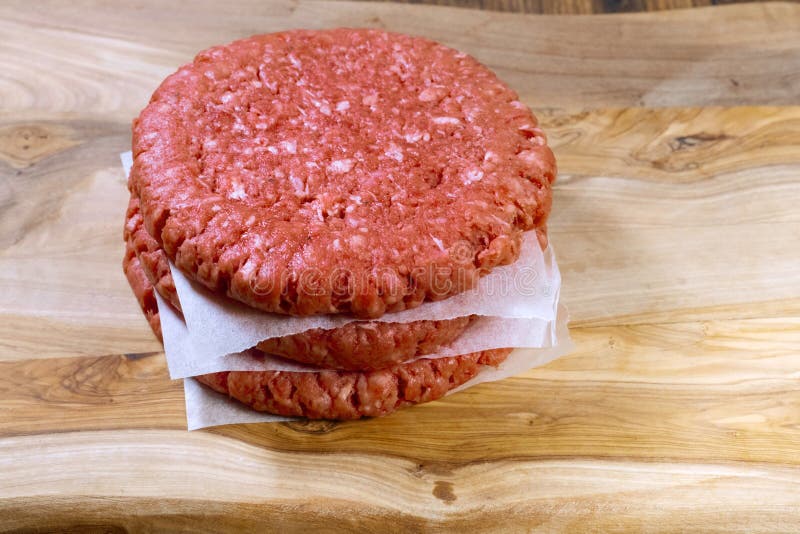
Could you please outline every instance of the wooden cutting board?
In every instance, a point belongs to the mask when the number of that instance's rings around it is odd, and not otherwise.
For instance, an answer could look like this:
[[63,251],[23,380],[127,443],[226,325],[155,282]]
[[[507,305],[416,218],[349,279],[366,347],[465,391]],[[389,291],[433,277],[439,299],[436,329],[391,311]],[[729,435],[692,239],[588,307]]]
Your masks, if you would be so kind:
[[[651,530],[798,531],[800,524],[800,11],[798,4],[764,4],[633,15],[554,17],[479,12],[465,9],[369,3],[203,2],[193,5],[139,1],[108,8],[86,2],[4,2],[0,13],[0,529],[175,531],[256,529],[289,530]],[[570,307],[576,352],[545,367],[378,420],[243,425],[186,433],[181,383],[169,381],[160,345],[154,340],[121,274],[122,224],[127,194],[117,155],[130,144],[129,124],[161,79],[206,46],[257,33],[295,27],[343,26],[376,26],[426,35],[473,54],[497,71],[541,117],[561,166],[550,230],[564,278],[563,301]]]

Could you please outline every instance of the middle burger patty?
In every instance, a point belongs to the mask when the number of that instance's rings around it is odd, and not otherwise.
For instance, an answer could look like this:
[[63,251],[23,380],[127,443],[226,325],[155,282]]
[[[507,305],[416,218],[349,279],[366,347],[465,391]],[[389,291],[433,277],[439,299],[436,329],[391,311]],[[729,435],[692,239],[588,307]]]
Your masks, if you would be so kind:
[[[470,316],[446,320],[399,323],[376,321],[356,321],[335,329],[312,329],[297,334],[265,340],[258,344],[257,348],[266,353],[307,364],[330,369],[367,371],[381,369],[433,353],[455,340],[476,317]],[[177,309],[181,308],[166,255],[144,226],[137,197],[132,194],[126,216],[125,239],[134,250],[144,273],[157,292]]]

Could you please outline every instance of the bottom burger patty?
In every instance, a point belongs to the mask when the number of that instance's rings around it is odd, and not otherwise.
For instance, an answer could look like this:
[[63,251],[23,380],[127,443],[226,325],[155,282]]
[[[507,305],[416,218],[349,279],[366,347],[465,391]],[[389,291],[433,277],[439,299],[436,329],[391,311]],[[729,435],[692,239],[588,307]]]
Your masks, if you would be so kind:
[[512,349],[496,349],[458,356],[433,359],[421,359],[382,370],[361,372],[324,370],[318,372],[246,371],[221,372],[196,377],[198,381],[245,404],[258,411],[289,416],[299,416],[316,419],[353,419],[386,415],[403,406],[427,402],[441,398],[450,390],[475,377],[482,365],[500,365]]
[[[477,375],[482,365],[496,366],[504,361],[512,349],[506,348],[478,352],[459,356],[431,359],[420,359],[379,370],[361,371],[322,370],[315,372],[259,371],[232,371],[215,373],[194,377],[200,382],[256,410],[287,416],[297,416],[315,419],[354,419],[387,415],[401,407],[435,400]],[[160,321],[152,284],[144,274],[132,246],[128,243],[122,268],[153,331],[161,339]]]

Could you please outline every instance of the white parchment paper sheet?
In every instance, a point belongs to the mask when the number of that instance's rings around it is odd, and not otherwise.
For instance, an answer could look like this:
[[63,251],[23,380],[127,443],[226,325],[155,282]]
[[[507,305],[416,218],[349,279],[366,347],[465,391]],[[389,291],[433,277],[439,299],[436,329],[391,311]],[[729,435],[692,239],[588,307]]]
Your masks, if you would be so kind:
[[[441,301],[427,302],[414,309],[387,314],[376,320],[384,322],[409,322],[423,320],[443,320],[475,314],[490,317],[516,319],[542,319],[548,321],[554,319],[560,278],[552,247],[542,252],[534,232],[527,232],[524,237],[519,260],[513,264],[493,269],[489,275],[482,277],[476,288]],[[210,291],[189,279],[171,264],[171,270],[189,333],[195,348],[194,354],[197,359],[204,360],[249,349],[265,339],[287,336],[315,328],[329,329],[341,327],[354,320],[344,315],[327,315],[300,317],[266,313]],[[532,346],[526,342],[520,346]],[[510,346],[502,343],[495,346]]]
[[[189,377],[215,372],[228,371],[279,371],[312,372],[320,370],[314,367],[272,356],[255,350],[251,350],[212,357],[196,357],[194,343],[180,314],[157,294],[165,351],[170,375],[173,379]],[[556,321],[539,319],[510,319],[491,317],[479,317],[450,345],[433,354],[425,355],[424,358],[435,358],[465,354],[497,348],[512,347],[527,347],[540,348],[553,346],[557,343]]]

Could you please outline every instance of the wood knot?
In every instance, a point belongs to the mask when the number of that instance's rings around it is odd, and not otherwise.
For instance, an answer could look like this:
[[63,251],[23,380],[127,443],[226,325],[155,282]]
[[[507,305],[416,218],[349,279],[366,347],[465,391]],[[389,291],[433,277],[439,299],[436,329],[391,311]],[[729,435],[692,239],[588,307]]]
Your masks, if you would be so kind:
[[437,480],[435,483],[432,493],[436,498],[442,501],[446,504],[452,504],[457,498],[454,492],[454,488],[452,483],[447,481]]
[[72,147],[79,143],[72,138],[72,132],[67,128],[51,124],[15,124],[0,128],[0,160],[4,161],[14,168],[21,169],[29,167],[42,159]]
[[121,359],[117,357],[97,357],[81,359],[77,367],[67,367],[69,372],[63,375],[60,381],[60,391],[80,398],[81,402],[88,404],[109,404],[114,402],[113,396],[114,378],[118,375]]
[[652,167],[668,172],[682,172],[695,170],[705,163],[719,157],[723,153],[731,148],[735,138],[722,133],[713,133],[699,132],[693,134],[676,136],[667,138],[660,138],[636,151],[631,155],[638,161],[648,162]]
[[711,134],[702,132],[697,134],[682,136],[678,136],[672,139],[669,143],[670,148],[674,151],[686,150],[698,146],[710,143],[732,139],[731,137],[724,134]]

